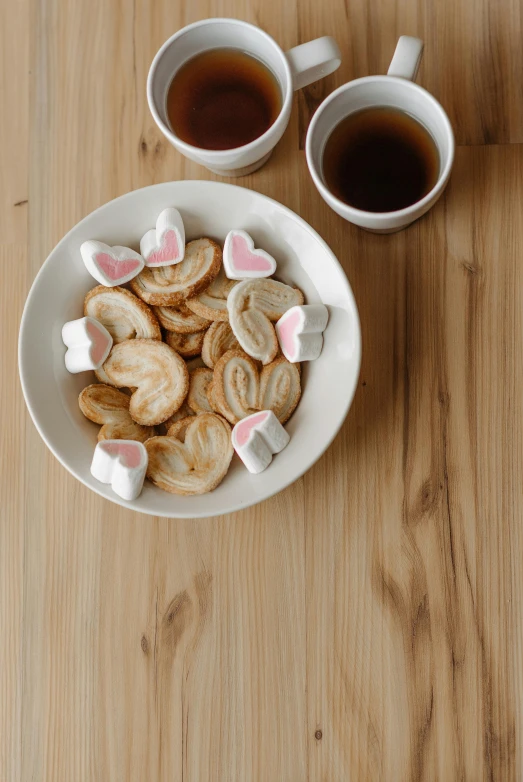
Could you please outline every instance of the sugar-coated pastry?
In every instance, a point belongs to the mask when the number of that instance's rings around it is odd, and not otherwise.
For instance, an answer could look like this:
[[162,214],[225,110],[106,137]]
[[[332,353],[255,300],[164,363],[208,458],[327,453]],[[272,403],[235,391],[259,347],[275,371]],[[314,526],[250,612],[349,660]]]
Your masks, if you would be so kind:
[[255,249],[253,240],[249,234],[242,230],[231,230],[225,240],[223,252],[223,264],[226,276],[232,280],[239,280],[251,278],[262,278],[269,277],[276,272],[276,260],[267,252],[260,249]]
[[209,320],[198,315],[187,307],[185,303],[181,303],[171,307],[153,307],[155,313],[161,325],[165,330],[180,333],[193,333],[207,329],[210,324]]
[[292,364],[281,355],[268,365],[264,366],[260,374],[260,383],[258,405],[260,410],[272,410],[282,424],[288,420],[296,408],[301,397],[301,376],[299,364]]
[[282,423],[288,420],[297,405],[301,395],[301,381],[298,367],[281,357],[259,371],[257,363],[242,351],[230,350],[219,359],[214,370],[213,380],[207,390],[208,399],[212,408],[226,418],[230,423],[234,424],[255,412],[263,410],[272,410]]
[[205,365],[212,369],[221,356],[229,350],[241,348],[228,322],[216,321],[209,327],[205,333],[202,346],[201,353],[202,358]]
[[322,303],[312,305],[299,305],[291,308],[276,322],[275,329],[283,355],[291,362],[297,362],[314,360],[318,358],[323,346],[323,332],[327,326],[328,316],[328,310]]
[[186,358],[197,356],[201,353],[205,332],[202,331],[190,334],[185,334],[174,332],[166,332],[165,337],[165,342],[182,356]]
[[143,441],[155,435],[155,428],[142,426],[133,421],[129,412],[130,397],[113,387],[102,384],[91,384],[81,391],[79,398],[79,405],[84,416],[94,423],[102,425],[98,435],[98,441],[119,439]]
[[125,386],[135,390],[131,397],[129,411],[134,421],[145,426],[152,426],[162,423],[181,407],[189,389],[189,374],[184,361],[175,351],[163,342],[147,339],[136,339],[122,342],[114,346],[103,368],[112,383],[118,387]]
[[227,300],[230,324],[233,332],[240,345],[251,357],[268,364],[276,357],[279,347],[273,322],[277,320],[290,308],[303,303],[303,295],[300,290],[271,279],[250,279],[238,283],[231,291]]
[[259,375],[257,363],[241,350],[230,350],[222,356],[215,366],[212,384],[208,389],[208,399],[211,406],[214,410],[224,416],[229,422],[233,424],[259,410],[258,406],[259,390]]
[[166,436],[173,437],[177,438],[180,442],[184,442],[186,434],[187,428],[194,418],[194,415],[180,419],[174,423],[167,429]]
[[115,344],[132,338],[144,338],[161,340],[161,330],[157,319],[153,311],[142,300],[126,289],[119,287],[109,288],[102,286],[97,286],[88,292],[84,301],[84,314],[95,318],[102,323],[111,335]]
[[124,500],[131,501],[137,498],[142,490],[148,462],[148,455],[143,443],[132,440],[105,440],[96,444],[91,467],[91,473],[96,479],[105,484],[110,484],[114,492]]
[[194,416],[195,414],[193,410],[189,406],[185,400],[184,402],[178,410],[164,422],[163,426],[168,430],[173,424],[187,417]]
[[144,261],[141,255],[128,247],[118,246],[110,246],[100,241],[88,240],[81,245],[80,251],[82,259],[89,273],[102,285],[109,287],[125,284],[141,272],[144,267]]
[[213,490],[219,485],[227,473],[233,453],[230,427],[221,417],[212,413],[203,413],[193,417],[186,427],[183,443],[178,438],[183,436],[183,429],[175,436],[153,437],[147,441],[146,447],[149,457],[147,477],[160,488],[175,494],[188,495],[202,494]]
[[195,369],[199,368],[203,368],[206,366],[202,359],[203,358],[199,355],[191,358],[185,358],[187,368],[190,372]]
[[278,453],[285,448],[291,438],[271,410],[265,410],[254,414],[243,419],[234,426],[232,434],[232,445],[240,458],[251,473],[257,474],[266,469],[271,462],[273,455]]
[[237,283],[226,278],[222,267],[217,277],[213,280],[208,288],[195,297],[187,299],[185,303],[187,307],[200,316],[210,321],[228,321],[229,317],[227,307],[227,299],[230,292]]
[[148,231],[142,238],[140,244],[140,250],[146,266],[151,267],[159,267],[177,264],[183,260],[185,251],[185,234],[183,220],[178,210],[171,207],[163,210],[158,217],[156,223],[156,228]]
[[62,329],[62,339],[67,348],[64,359],[67,370],[71,373],[75,373],[100,368],[110,353],[113,342],[111,335],[105,327],[95,319],[91,317],[84,317],[76,320],[67,322]]
[[187,397],[187,404],[191,410],[198,414],[205,412],[213,412],[207,397],[207,389],[213,379],[213,373],[211,369],[205,368],[201,368],[190,371],[190,380],[189,391]]
[[222,251],[218,244],[209,238],[202,238],[188,243],[185,248],[185,255],[183,261],[173,266],[156,267],[145,267],[139,275],[130,281],[130,286],[133,292],[148,304],[159,306],[175,306],[187,299],[195,296],[207,288],[220,271],[222,258]]

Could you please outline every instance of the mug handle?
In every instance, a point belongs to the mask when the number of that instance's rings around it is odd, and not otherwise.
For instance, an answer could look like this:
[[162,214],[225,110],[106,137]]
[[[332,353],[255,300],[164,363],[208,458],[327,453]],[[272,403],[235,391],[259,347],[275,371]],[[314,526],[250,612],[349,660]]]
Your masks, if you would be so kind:
[[336,42],[331,36],[323,36],[288,50],[285,54],[290,66],[293,78],[293,89],[298,90],[335,71],[341,63],[341,52]]
[[398,41],[394,54],[387,73],[388,76],[398,77],[413,81],[416,79],[423,52],[424,45],[423,41],[418,38],[407,36],[401,36]]

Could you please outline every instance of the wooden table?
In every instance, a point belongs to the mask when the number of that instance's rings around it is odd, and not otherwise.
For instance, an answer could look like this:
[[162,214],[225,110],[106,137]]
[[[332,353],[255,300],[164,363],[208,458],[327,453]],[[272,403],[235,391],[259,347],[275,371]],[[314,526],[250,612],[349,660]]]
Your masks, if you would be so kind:
[[[0,780],[10,782],[153,782],[327,782],[522,779],[523,691],[523,425],[520,384],[523,379],[523,14],[518,0],[438,0],[214,1],[18,0],[0,5],[2,114],[0,119],[2,375],[2,492],[0,531]],[[20,314],[29,286],[52,246],[83,216],[106,201],[135,188],[172,179],[216,178],[174,151],[156,129],[145,102],[145,76],[156,49],[177,27],[213,14],[237,16],[260,25],[287,48],[322,34],[335,34],[344,55],[338,72],[297,96],[290,126],[268,166],[239,183],[270,195],[299,213],[318,230],[341,260],[355,292],[363,328],[363,366],[354,404],[340,435],[320,462],[289,490],[256,508],[226,517],[194,521],[155,519],[129,512],[92,495],[51,457],[26,413],[17,376],[16,345]],[[397,236],[374,236],[348,225],[327,208],[308,179],[303,147],[306,127],[317,105],[333,88],[354,77],[385,71],[399,34],[423,37],[427,47],[418,80],[444,103],[455,128],[458,145],[454,174],[445,196],[427,217]]]

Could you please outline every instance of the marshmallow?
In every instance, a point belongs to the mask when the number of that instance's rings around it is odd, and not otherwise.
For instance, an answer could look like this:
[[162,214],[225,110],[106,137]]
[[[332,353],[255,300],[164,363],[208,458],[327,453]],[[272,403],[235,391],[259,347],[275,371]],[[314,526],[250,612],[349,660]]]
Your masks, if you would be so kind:
[[292,363],[314,360],[320,355],[323,344],[323,332],[326,327],[328,319],[328,310],[322,303],[312,305],[300,305],[292,307],[279,319],[275,325],[276,332],[281,349],[285,357]]
[[107,358],[113,345],[113,339],[105,327],[94,318],[88,316],[66,323],[62,329],[62,340],[68,349],[65,355],[65,363],[67,370],[71,373],[76,373],[88,370],[96,370],[100,368]]
[[173,208],[166,208],[159,215],[156,222],[156,228],[146,232],[140,243],[140,250],[147,267],[158,267],[178,264],[183,260],[185,252],[185,234],[183,220],[177,209]]
[[270,277],[276,271],[276,261],[270,254],[263,250],[254,248],[254,242],[248,233],[242,230],[231,230],[225,240],[223,251],[223,266],[228,279],[239,280],[250,278]]
[[142,490],[148,462],[147,450],[141,442],[130,440],[105,440],[97,443],[91,466],[91,475],[104,484],[110,484],[114,492],[124,500],[131,501],[138,497]]
[[290,439],[289,435],[271,410],[265,410],[254,414],[243,419],[234,426],[232,434],[232,445],[240,458],[251,473],[257,474],[265,470],[272,460],[272,455],[284,450]]
[[141,255],[128,247],[118,246],[111,247],[103,242],[90,240],[83,243],[79,249],[84,263],[89,273],[101,284],[107,287],[112,287],[125,284],[140,273],[144,267],[144,261]]

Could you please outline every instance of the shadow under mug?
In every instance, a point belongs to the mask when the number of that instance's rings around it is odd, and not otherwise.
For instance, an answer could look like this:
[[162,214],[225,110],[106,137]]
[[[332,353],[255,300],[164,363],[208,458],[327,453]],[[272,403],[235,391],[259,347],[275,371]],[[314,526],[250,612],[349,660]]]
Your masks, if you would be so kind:
[[[367,230],[378,233],[391,233],[403,229],[427,212],[440,197],[449,179],[453,163],[455,146],[453,131],[447,115],[438,101],[427,91],[413,82],[416,77],[423,50],[422,40],[408,36],[401,36],[387,74],[360,78],[343,85],[326,98],[316,112],[309,126],[306,141],[306,157],[311,176],[322,197],[335,212],[345,219]],[[396,108],[410,115],[424,126],[430,133],[438,149],[440,164],[438,180],[430,192],[417,202],[400,210],[382,213],[364,211],[351,206],[337,198],[328,188],[323,173],[323,154],[329,137],[336,126],[347,116],[367,108],[380,106]]]
[[[147,83],[147,99],[154,120],[165,137],[186,157],[205,166],[213,172],[225,176],[241,176],[255,171],[265,163],[287,127],[291,113],[293,92],[331,73],[339,67],[341,60],[339,48],[333,38],[327,36],[311,41],[284,52],[270,36],[258,27],[237,19],[215,18],[194,23],[180,30],[167,40],[158,52],[151,65]],[[280,86],[282,98],[282,105],[279,115],[268,130],[248,144],[230,150],[210,150],[199,148],[181,140],[172,130],[167,115],[167,95],[174,73],[189,59],[202,52],[218,48],[229,48],[238,49],[260,60],[273,72]]]

